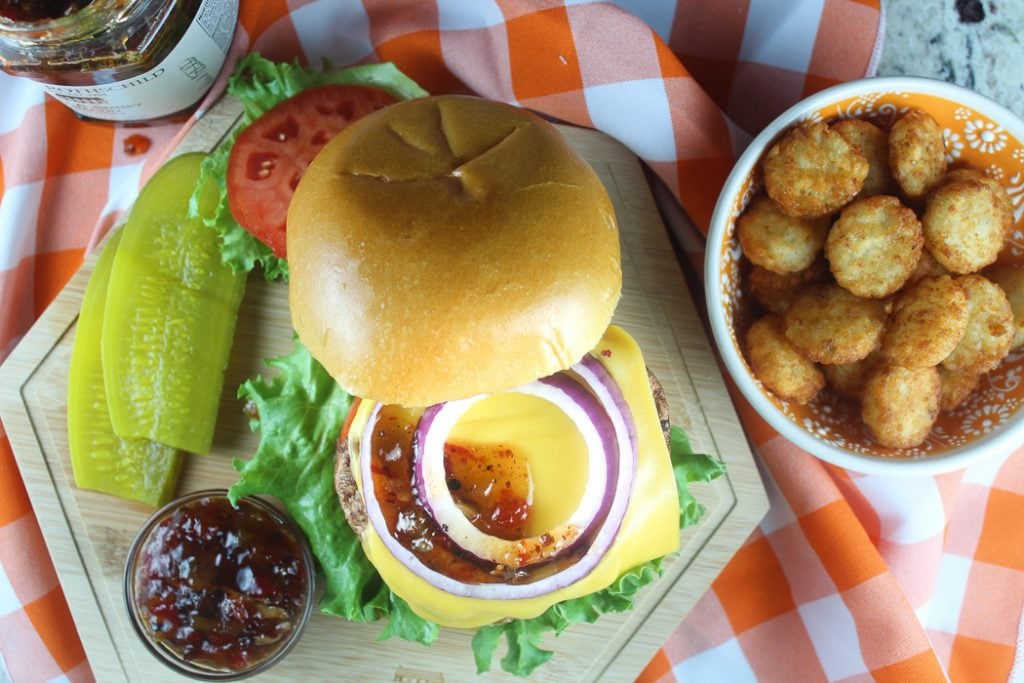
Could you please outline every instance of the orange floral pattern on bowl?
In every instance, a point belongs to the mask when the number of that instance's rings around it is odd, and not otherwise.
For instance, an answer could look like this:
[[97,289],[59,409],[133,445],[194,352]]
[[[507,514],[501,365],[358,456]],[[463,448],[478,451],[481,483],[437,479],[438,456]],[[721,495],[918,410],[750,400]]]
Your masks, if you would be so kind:
[[[825,390],[807,406],[778,400],[754,378],[758,388],[792,423],[821,440],[856,453],[888,458],[919,459],[939,454],[966,445],[997,428],[1012,416],[1024,402],[1024,350],[1012,353],[993,371],[982,377],[978,388],[966,402],[954,411],[941,413],[928,438],[919,447],[908,449],[890,449],[873,444],[860,419],[858,406]],[[1015,226],[998,261],[1024,267],[1024,235],[1021,220],[1024,209],[1024,142],[983,114],[954,101],[922,93],[886,92],[865,94],[841,100],[802,117],[799,122],[819,120],[832,121],[848,118],[861,118],[886,129],[910,108],[918,108],[931,114],[942,127],[947,159],[951,167],[971,165],[1002,184],[1011,197]],[[727,233],[721,248],[721,295],[731,340],[749,373],[753,376],[737,337],[737,327],[743,330],[750,321],[751,305],[741,290],[741,250],[735,232],[735,220],[760,188],[761,183],[756,170],[745,180],[731,208]]]

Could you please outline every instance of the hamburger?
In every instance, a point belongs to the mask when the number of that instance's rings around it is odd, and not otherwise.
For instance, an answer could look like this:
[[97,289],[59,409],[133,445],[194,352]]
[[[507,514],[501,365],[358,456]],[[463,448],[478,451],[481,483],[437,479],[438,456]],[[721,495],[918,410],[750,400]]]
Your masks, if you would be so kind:
[[294,330],[309,352],[347,393],[357,396],[336,444],[335,486],[342,509],[365,554],[390,589],[424,619],[454,628],[477,628],[505,620],[536,618],[555,604],[606,589],[627,571],[678,549],[680,510],[667,441],[669,424],[664,398],[629,333],[611,323],[622,285],[618,228],[612,202],[596,174],[553,126],[523,109],[471,97],[445,96],[409,100],[379,110],[350,125],[328,143],[304,173],[288,209],[289,306]]

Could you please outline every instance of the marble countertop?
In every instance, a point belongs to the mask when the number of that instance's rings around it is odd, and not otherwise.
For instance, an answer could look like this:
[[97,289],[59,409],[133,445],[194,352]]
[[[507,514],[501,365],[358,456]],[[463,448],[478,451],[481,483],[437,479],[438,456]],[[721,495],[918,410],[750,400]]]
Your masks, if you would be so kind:
[[1024,118],[1024,0],[883,0],[886,16],[885,43],[877,75],[918,75],[938,78],[973,89],[995,100]]

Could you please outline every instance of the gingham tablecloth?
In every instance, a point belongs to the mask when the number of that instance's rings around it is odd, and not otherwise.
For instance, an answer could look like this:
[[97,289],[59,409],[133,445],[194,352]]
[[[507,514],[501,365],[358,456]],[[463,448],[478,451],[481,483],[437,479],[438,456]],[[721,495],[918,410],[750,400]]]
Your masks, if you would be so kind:
[[[876,0],[621,0],[617,5],[567,0],[361,0],[243,0],[232,57],[255,49],[272,58],[343,64],[391,60],[431,92],[467,92],[518,103],[564,120],[604,130],[627,144],[665,180],[696,224],[706,228],[719,186],[748,138],[786,106],[824,86],[873,73],[884,23]],[[737,399],[771,497],[770,513],[639,678],[646,683],[673,681],[932,681],[1002,681],[1013,675],[1024,587],[1024,452],[949,475],[898,480],[852,474],[823,464],[787,443]],[[135,196],[191,122],[145,129],[153,144],[146,154],[127,154],[124,139],[139,130],[83,123],[30,82],[0,74],[0,355],[3,359]],[[0,675],[16,682],[93,679],[7,443],[0,432]]]

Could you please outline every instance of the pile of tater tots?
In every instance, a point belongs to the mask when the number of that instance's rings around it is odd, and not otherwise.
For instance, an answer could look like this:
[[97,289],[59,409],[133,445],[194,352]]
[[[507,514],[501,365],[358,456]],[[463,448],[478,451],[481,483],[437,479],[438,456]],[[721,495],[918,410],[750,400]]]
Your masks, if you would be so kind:
[[744,254],[751,263],[743,289],[758,309],[744,339],[748,363],[761,382],[782,400],[808,403],[823,389],[860,403],[860,415],[873,440],[883,447],[910,448],[925,440],[940,412],[955,410],[977,388],[981,376],[995,368],[1010,351],[1024,345],[1024,270],[997,260],[1014,225],[1010,197],[1000,183],[969,167],[947,168],[942,130],[928,113],[912,109],[895,121],[888,132],[865,120],[816,121],[794,128],[774,144],[760,161],[765,193],[754,197],[737,221],[736,230]]

